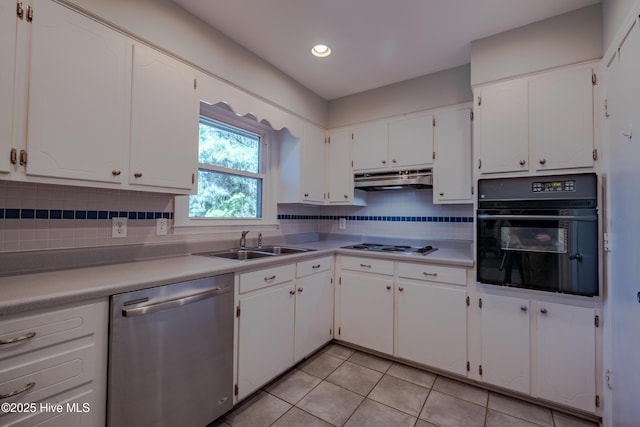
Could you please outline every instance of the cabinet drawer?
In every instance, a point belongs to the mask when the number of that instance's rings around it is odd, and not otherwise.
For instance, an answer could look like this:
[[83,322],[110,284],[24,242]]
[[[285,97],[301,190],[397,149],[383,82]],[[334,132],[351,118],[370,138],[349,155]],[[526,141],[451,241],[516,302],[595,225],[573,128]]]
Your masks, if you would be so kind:
[[299,262],[297,264],[297,272],[296,276],[301,277],[318,272],[330,270],[332,266],[333,262],[333,258],[331,255],[326,257],[313,259],[311,260]]
[[41,314],[17,317],[6,320],[0,321],[0,344],[0,356],[0,360],[76,338],[93,334],[98,330],[98,322],[106,316],[107,303],[96,303],[73,308],[57,310]]
[[296,265],[292,264],[250,272],[240,274],[239,287],[239,292],[242,293],[248,292],[270,286],[294,280]]
[[398,277],[420,280],[424,280],[461,285],[466,285],[467,270],[463,268],[450,267],[428,264],[404,263],[398,263]]
[[16,393],[14,396],[3,399],[3,402],[37,402],[54,395],[92,381],[94,372],[95,350],[92,337],[86,337],[78,340],[70,341],[57,346],[32,352],[24,356],[13,358],[6,363],[6,369],[0,370],[0,395]]
[[394,262],[392,261],[383,260],[367,258],[349,257],[341,257],[341,267],[342,269],[388,275],[394,275]]

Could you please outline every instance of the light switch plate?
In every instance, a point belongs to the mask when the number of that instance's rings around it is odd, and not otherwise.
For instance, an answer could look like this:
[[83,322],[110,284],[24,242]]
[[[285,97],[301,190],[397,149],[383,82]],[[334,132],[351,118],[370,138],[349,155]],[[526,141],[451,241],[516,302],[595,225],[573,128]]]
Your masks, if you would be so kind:
[[128,218],[124,217],[113,217],[112,220],[112,238],[127,238],[127,222]]

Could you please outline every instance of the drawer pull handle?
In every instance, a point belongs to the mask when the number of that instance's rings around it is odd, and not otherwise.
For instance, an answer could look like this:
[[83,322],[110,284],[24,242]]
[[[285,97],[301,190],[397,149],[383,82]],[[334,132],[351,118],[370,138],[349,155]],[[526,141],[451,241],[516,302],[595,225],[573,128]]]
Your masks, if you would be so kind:
[[371,265],[369,264],[362,264],[361,262],[360,267],[365,268],[371,268]]
[[4,345],[11,344],[22,341],[30,339],[36,336],[36,332],[29,332],[29,333],[16,337],[6,340],[0,340],[0,345]]
[[31,382],[27,384],[22,388],[9,393],[0,395],[0,400],[7,399],[12,397],[23,393],[35,387],[36,382]]
[[274,275],[270,276],[264,277],[264,281],[271,281],[275,279],[276,277],[276,275]]
[[160,311],[172,309],[213,297],[223,289],[218,287],[207,291],[187,296],[181,298],[168,300],[143,306],[139,306],[134,308],[122,310],[122,315],[125,317],[130,317],[151,314]]
[[423,272],[423,275],[430,277],[437,277],[437,273],[433,273]]
[[321,265],[319,264],[312,266],[312,269],[317,269],[321,267]]

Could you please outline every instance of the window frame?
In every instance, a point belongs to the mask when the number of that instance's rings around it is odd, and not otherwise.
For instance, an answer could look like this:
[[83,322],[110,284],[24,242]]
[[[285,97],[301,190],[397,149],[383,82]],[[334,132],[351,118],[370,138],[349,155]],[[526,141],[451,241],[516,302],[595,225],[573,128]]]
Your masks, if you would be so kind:
[[[276,193],[275,185],[276,181],[274,165],[272,164],[273,152],[277,136],[275,131],[267,124],[257,122],[252,115],[239,116],[228,109],[225,104],[211,104],[201,101],[198,127],[202,118],[218,122],[260,136],[260,165],[258,174],[250,173],[245,173],[241,171],[207,164],[204,168],[199,162],[197,171],[201,169],[231,174],[253,178],[258,177],[262,179],[261,200],[262,218],[189,218],[189,196],[175,196],[174,225],[176,234],[211,232],[224,232],[240,230],[250,227],[254,230],[272,230],[278,228],[277,216]],[[196,194],[198,186],[196,172],[196,181],[192,195]]]

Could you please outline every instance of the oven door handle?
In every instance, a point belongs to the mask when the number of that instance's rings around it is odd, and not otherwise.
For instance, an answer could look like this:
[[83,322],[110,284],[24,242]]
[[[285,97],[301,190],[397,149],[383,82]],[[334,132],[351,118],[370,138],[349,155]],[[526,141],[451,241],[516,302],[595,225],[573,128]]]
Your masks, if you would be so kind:
[[477,220],[524,220],[556,221],[568,220],[581,221],[596,221],[598,217],[595,215],[587,215],[583,216],[577,215],[501,215],[481,214],[477,214]]

